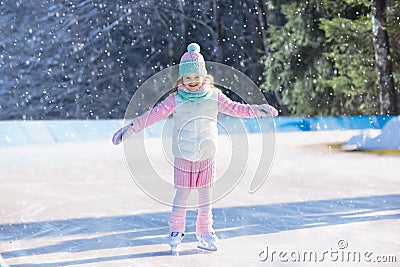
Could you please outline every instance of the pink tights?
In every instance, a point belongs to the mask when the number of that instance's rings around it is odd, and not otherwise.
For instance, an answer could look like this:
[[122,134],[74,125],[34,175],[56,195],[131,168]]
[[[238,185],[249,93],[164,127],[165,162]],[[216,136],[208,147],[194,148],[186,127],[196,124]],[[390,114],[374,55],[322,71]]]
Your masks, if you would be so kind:
[[[213,222],[211,208],[212,210],[211,199],[211,195],[212,189],[209,187],[205,188],[198,188],[199,199],[198,206],[198,214],[196,224],[196,234],[201,235],[207,232],[212,232],[214,231],[212,226]],[[169,221],[170,231],[173,232],[185,232],[186,212],[186,208],[187,200],[189,196],[192,189],[188,188],[178,188],[174,199],[172,211],[171,216]]]

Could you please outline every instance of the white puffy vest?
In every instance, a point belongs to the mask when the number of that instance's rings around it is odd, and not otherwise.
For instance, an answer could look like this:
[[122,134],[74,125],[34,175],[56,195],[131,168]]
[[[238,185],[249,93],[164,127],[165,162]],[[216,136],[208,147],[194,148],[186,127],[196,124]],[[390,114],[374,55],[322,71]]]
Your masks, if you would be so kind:
[[191,161],[199,161],[215,157],[217,149],[218,135],[217,121],[218,107],[218,93],[214,90],[206,99],[193,102],[184,100],[177,94],[175,98],[174,129],[172,143],[172,150],[174,157],[181,158]]

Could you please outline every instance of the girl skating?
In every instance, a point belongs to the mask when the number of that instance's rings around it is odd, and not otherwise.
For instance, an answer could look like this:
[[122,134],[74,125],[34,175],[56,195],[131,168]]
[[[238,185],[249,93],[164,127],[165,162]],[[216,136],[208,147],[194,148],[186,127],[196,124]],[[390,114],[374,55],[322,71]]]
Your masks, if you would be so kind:
[[115,133],[113,137],[113,143],[117,145],[131,135],[172,114],[174,121],[174,127],[172,139],[172,150],[174,157],[174,185],[176,189],[171,215],[169,221],[170,233],[168,237],[168,243],[173,251],[179,246],[184,236],[186,220],[186,205],[190,192],[195,189],[198,191],[198,212],[196,224],[196,235],[199,241],[198,247],[204,249],[213,251],[217,250],[218,238],[213,227],[212,204],[212,185],[215,178],[215,160],[217,149],[218,134],[217,123],[217,116],[218,112],[237,117],[246,118],[269,116],[275,116],[279,113],[275,108],[267,104],[257,105],[249,105],[237,103],[232,101],[213,85],[213,77],[207,73],[204,59],[200,52],[200,48],[198,44],[193,43],[188,46],[188,51],[183,54],[179,66],[179,78],[170,95],[155,107],[142,115],[135,118],[132,122]]

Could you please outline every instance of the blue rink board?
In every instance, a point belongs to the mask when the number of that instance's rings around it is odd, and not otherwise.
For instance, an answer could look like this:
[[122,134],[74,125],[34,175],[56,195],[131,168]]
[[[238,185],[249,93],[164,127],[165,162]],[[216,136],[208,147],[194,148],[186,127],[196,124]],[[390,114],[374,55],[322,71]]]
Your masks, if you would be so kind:
[[[92,141],[111,140],[112,134],[123,125],[124,120],[64,120],[60,121],[0,121],[0,147],[6,147],[18,145],[61,143],[79,141],[83,142],[88,141]],[[219,115],[218,119],[225,128],[220,127],[219,131],[222,135],[228,131],[233,134],[237,128],[239,132],[243,132],[244,128],[246,132],[253,133],[260,132],[260,124],[265,131],[274,131],[274,122],[276,132],[311,131],[336,130],[369,129],[380,129],[394,116],[354,116],[332,117],[282,117],[253,119],[242,119]],[[146,129],[145,133],[147,137],[155,137],[160,136],[161,131],[167,121],[163,120]]]

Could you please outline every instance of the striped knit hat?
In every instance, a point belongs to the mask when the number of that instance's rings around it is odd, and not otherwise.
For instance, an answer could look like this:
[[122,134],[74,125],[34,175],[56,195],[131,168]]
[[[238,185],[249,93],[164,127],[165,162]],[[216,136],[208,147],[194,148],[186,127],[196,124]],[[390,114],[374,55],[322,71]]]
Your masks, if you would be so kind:
[[181,58],[179,68],[179,76],[182,77],[187,74],[199,74],[203,76],[207,75],[204,58],[203,57],[200,53],[200,46],[196,43],[192,43],[188,45],[187,50],[188,50]]

